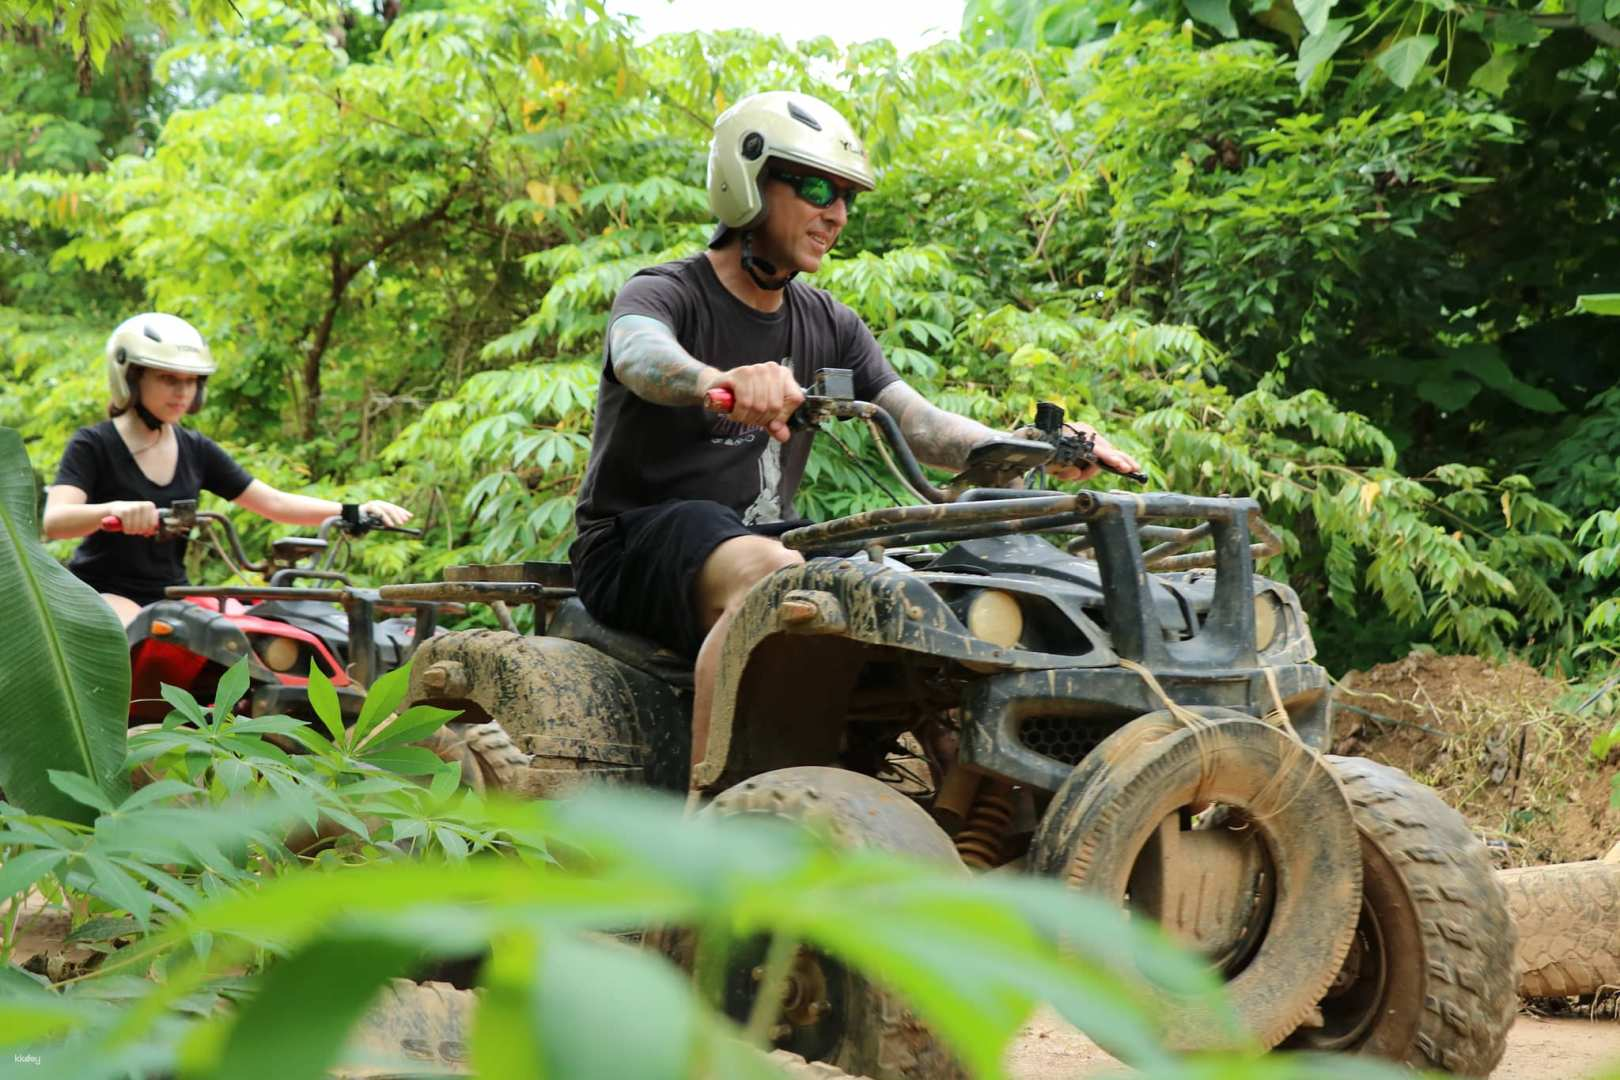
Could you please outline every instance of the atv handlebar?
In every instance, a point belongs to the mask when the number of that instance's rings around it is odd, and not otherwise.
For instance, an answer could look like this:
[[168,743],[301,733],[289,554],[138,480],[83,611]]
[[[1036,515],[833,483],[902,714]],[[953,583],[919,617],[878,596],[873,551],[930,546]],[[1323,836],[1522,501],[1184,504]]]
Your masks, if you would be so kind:
[[372,515],[362,515],[358,521],[352,522],[347,521],[339,515],[323,519],[317,535],[323,538],[334,528],[350,536],[358,537],[372,531],[393,532],[419,539],[423,534],[422,530],[404,526],[389,525],[382,518]]
[[[420,539],[422,530],[387,524],[379,517],[364,514],[358,521],[347,521],[339,514],[322,520],[315,537],[284,537],[272,543],[272,556],[262,560],[253,560],[247,556],[239,534],[228,517],[220,513],[196,510],[196,500],[177,500],[172,506],[157,509],[158,525],[154,538],[164,540],[190,536],[197,529],[217,529],[224,534],[226,547],[214,546],[221,557],[237,572],[252,572],[275,576],[279,565],[303,572],[299,575],[347,580],[344,575],[332,569],[338,547],[328,543],[328,537],[334,529],[348,537],[360,537],[371,531],[389,531]],[[114,515],[106,515],[100,522],[101,529],[112,532],[122,532],[122,521]],[[303,566],[285,556],[293,552],[308,553],[308,565]]]
[[[1064,431],[1062,408],[1052,403],[1040,403],[1032,430],[1039,435],[1031,440],[1007,435],[974,446],[964,470],[943,489],[931,483],[917,460],[897,422],[877,404],[854,400],[852,373],[839,369],[818,370],[814,387],[804,388],[804,401],[787,420],[791,430],[815,427],[822,419],[864,419],[877,428],[893,457],[888,463],[919,497],[937,505],[956,501],[961,490],[978,487],[1001,488],[1030,470],[1050,464],[1086,466],[1094,464],[1142,483],[1148,479],[1142,472],[1123,473],[1102,463],[1094,452],[1095,435],[1082,432],[1071,434]],[[704,409],[729,414],[736,402],[732,390],[715,386],[704,393]]]
[[[896,457],[892,464],[918,496],[934,503],[953,502],[953,495],[931,483],[909,447],[897,423],[885,410],[873,403],[853,400],[852,381],[842,380],[825,369],[817,374],[817,385],[806,389],[805,399],[789,418],[788,427],[795,431],[816,427],[822,419],[864,419],[877,427]],[[705,393],[704,407],[712,411],[729,414],[735,403],[734,395],[726,388],[716,386]]]
[[[794,431],[816,426],[822,418],[864,419],[878,429],[887,462],[930,507],[897,507],[792,530],[781,538],[788,547],[806,551],[846,549],[853,544],[912,545],[959,541],[970,537],[1053,531],[1077,534],[1070,552],[1091,547],[1098,516],[1125,511],[1144,520],[1141,536],[1158,544],[1142,554],[1145,569],[1160,571],[1216,566],[1216,551],[1182,552],[1220,531],[1213,524],[1225,521],[1246,538],[1253,532],[1261,542],[1240,541],[1252,560],[1277,555],[1283,546],[1263,523],[1252,500],[1206,499],[1173,494],[1117,495],[1105,492],[1059,493],[1006,486],[1029,470],[1049,464],[1102,465],[1095,454],[1095,434],[1065,427],[1062,407],[1040,402],[1028,439],[1009,436],[986,441],[971,450],[966,467],[944,490],[930,483],[895,420],[877,404],[854,400],[853,373],[843,369],[822,369],[787,423]],[[717,386],[704,393],[704,407],[723,414],[734,408],[735,395],[727,388]],[[1203,518],[1204,524],[1190,529],[1169,528],[1146,520],[1178,517]],[[1144,473],[1124,473],[1129,478],[1145,482]]]
[[[326,518],[319,527],[319,535],[323,538],[334,527],[352,536],[360,536],[370,531],[381,531],[394,532],[420,539],[423,534],[422,530],[403,526],[394,526],[386,523],[379,517],[368,515],[356,523],[347,523],[340,515]],[[182,524],[189,518],[177,515],[166,508],[158,508],[160,532],[167,523],[173,527],[184,527],[187,531],[198,522],[205,520],[217,520],[225,523],[228,529],[232,527],[226,518],[208,512],[192,513],[189,517],[190,524]],[[122,522],[117,516],[108,515],[101,518],[100,527],[103,531],[122,532]]]

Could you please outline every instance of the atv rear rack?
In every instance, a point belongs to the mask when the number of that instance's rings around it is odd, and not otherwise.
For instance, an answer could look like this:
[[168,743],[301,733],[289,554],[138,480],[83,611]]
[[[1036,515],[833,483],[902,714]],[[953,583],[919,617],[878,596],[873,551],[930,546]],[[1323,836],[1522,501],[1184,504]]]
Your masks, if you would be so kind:
[[414,640],[419,643],[435,632],[443,606],[424,599],[382,597],[379,590],[348,586],[340,588],[273,586],[203,586],[182,585],[166,587],[165,594],[169,599],[208,597],[222,599],[255,600],[308,601],[341,604],[347,616],[350,642],[349,676],[362,686],[369,687],[376,676],[379,664],[372,628],[379,603],[409,606],[415,610]]

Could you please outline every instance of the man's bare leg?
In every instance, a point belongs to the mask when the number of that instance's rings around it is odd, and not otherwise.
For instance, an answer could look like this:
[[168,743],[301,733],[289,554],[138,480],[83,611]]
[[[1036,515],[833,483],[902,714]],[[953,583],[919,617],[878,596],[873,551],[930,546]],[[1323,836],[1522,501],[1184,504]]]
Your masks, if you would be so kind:
[[724,541],[711,553],[700,571],[695,593],[700,619],[708,631],[695,662],[694,681],[692,763],[695,767],[705,758],[715,683],[722,644],[730,623],[753,585],[776,570],[803,563],[803,556],[772,538],[757,536],[743,536]]

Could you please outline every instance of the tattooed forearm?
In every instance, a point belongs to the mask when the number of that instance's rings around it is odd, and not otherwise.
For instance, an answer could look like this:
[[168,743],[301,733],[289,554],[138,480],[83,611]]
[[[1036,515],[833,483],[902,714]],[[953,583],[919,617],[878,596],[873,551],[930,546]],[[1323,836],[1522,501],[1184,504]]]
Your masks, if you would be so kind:
[[965,466],[969,449],[985,440],[998,437],[999,433],[971,419],[937,408],[904,382],[895,382],[877,394],[876,403],[894,417],[912,450],[920,461],[937,467],[959,469]]
[[677,406],[699,404],[701,379],[708,368],[680,346],[673,333],[664,323],[647,316],[625,315],[615,320],[610,329],[610,356],[614,373],[622,384],[642,399],[659,404]]

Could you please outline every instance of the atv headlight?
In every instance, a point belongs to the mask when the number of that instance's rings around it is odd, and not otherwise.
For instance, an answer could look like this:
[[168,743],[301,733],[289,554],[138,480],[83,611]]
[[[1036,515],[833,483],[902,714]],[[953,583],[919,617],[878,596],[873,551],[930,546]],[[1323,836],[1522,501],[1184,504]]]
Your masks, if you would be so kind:
[[254,639],[256,650],[267,667],[274,671],[281,672],[293,671],[298,664],[301,652],[300,643],[291,638],[267,634],[255,634]]
[[1003,648],[1013,648],[1022,637],[1024,626],[1023,612],[1016,599],[1008,593],[996,590],[981,590],[970,601],[967,612],[967,627],[974,636]]
[[1285,617],[1280,599],[1271,591],[1263,591],[1254,597],[1255,627],[1255,636],[1257,652],[1265,652],[1274,642],[1280,628],[1285,624]]

